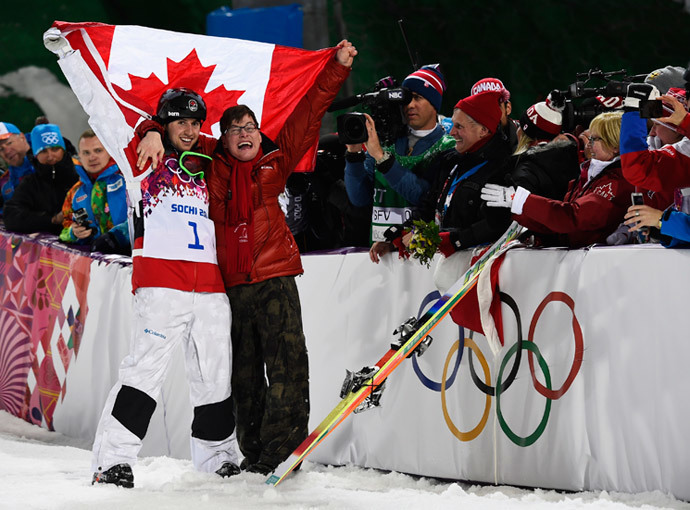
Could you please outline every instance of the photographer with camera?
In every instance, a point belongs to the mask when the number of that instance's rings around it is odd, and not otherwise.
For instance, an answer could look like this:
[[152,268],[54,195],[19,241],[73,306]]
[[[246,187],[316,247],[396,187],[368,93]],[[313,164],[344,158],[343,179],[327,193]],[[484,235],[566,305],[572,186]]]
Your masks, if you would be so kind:
[[[646,205],[633,205],[628,210],[625,223],[632,233],[651,228],[659,231],[662,244],[670,248],[690,242],[690,209],[686,195],[681,188],[690,186],[690,140],[684,127],[690,125],[690,115],[687,110],[687,89],[671,88],[661,97],[655,85],[646,84],[630,84],[625,102],[626,112],[623,116],[621,132],[621,153],[623,174],[630,183],[664,193],[675,192],[674,204],[664,210]],[[648,144],[649,139],[653,142],[653,135],[664,145],[659,149],[651,149]],[[647,137],[647,116],[652,116],[653,128]],[[649,113],[650,106],[663,106],[657,112]]]
[[78,156],[81,164],[74,166],[80,180],[68,192],[62,208],[63,216],[63,229],[59,237],[62,242],[84,245],[90,244],[92,251],[129,255],[130,249],[125,181],[117,165],[92,130],[87,130],[81,136],[78,142]]
[[430,164],[433,157],[445,150],[452,148],[454,144],[453,138],[445,134],[437,119],[446,86],[439,66],[435,64],[422,67],[405,78],[401,85],[412,93],[412,100],[403,108],[408,130],[407,134],[396,139],[391,146],[382,146],[372,117],[366,114],[366,126],[368,138],[365,143],[366,155],[359,144],[347,144],[345,175],[346,189],[351,202],[356,206],[361,207],[373,205],[371,233],[372,250],[370,254],[372,261],[378,262],[380,254],[390,251],[388,244],[375,244],[386,240],[382,234],[392,225],[403,223],[411,217],[412,208],[418,205],[422,196],[429,188],[434,179]]
[[[659,191],[690,186],[690,139],[686,138],[690,130],[690,117],[684,104],[671,94],[660,96],[656,86],[642,83],[632,83],[628,88],[621,130],[621,154],[624,177],[633,184],[655,191]],[[673,128],[686,137],[679,141],[656,150],[650,150],[647,141],[647,119],[641,116],[640,107],[656,100],[669,107],[660,112],[661,116],[660,121]]]

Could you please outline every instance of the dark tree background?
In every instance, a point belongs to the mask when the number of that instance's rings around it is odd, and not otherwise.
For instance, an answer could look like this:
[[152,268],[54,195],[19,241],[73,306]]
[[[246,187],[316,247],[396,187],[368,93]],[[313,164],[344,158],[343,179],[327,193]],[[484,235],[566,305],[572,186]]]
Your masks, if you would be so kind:
[[[441,63],[448,87],[441,112],[449,116],[455,102],[468,94],[472,84],[482,77],[493,76],[502,79],[513,95],[514,117],[534,102],[542,100],[552,88],[564,88],[575,80],[575,74],[597,66],[606,71],[625,69],[631,74],[641,74],[666,65],[687,66],[690,55],[687,46],[690,16],[679,1],[666,0],[534,0],[527,2],[512,0],[494,0],[490,2],[446,0],[303,0],[305,41],[324,41],[334,45],[343,35],[353,41],[360,51],[347,92],[358,93],[370,89],[377,79],[391,74],[400,81],[413,70],[398,24],[402,18],[408,39],[419,64]],[[42,46],[42,34],[54,20],[75,21],[98,21],[114,24],[134,24],[185,32],[205,33],[206,14],[220,6],[249,7],[291,3],[282,1],[252,1],[180,0],[77,0],[69,2],[34,0],[30,2],[13,2],[0,19],[0,75],[31,65],[47,68],[64,81],[54,56]],[[19,125],[30,125],[39,111],[34,103],[0,88],[0,120],[13,120]]]

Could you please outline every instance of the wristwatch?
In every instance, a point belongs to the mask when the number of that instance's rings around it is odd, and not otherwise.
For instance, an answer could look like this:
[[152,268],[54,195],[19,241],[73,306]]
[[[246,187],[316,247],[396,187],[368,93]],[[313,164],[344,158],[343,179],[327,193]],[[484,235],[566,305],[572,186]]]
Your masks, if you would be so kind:
[[391,158],[391,153],[386,151],[384,151],[382,157],[376,160],[375,162],[378,167],[380,165],[389,159]]

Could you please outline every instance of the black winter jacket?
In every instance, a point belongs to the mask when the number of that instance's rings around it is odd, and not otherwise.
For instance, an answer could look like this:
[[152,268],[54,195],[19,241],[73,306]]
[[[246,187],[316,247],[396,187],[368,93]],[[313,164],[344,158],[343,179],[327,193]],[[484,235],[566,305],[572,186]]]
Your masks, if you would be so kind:
[[18,186],[12,198],[5,204],[3,216],[6,228],[12,231],[24,233],[44,232],[58,235],[62,229],[62,224],[53,224],[50,219],[60,212],[67,193],[78,179],[71,156],[66,152],[64,158],[55,165],[42,165],[35,158],[32,162],[36,172],[25,177]]
[[[418,211],[421,218],[428,222],[433,220],[437,213],[441,219],[441,231],[450,231],[452,241],[459,240],[463,249],[480,244],[492,242],[499,238],[510,224],[510,210],[506,208],[488,207],[480,197],[480,192],[485,183],[505,184],[506,161],[510,154],[510,144],[501,129],[490,140],[476,152],[460,154],[453,149],[439,154],[431,164],[439,167],[430,169],[436,172],[436,180],[423,199]],[[459,181],[455,190],[451,193],[453,183],[467,173],[480,166],[472,175]]]
[[535,194],[554,200],[563,200],[568,187],[569,182],[578,177],[580,171],[577,145],[574,141],[566,140],[560,140],[531,148],[525,152],[511,157],[508,163],[506,183],[516,188],[520,186]]

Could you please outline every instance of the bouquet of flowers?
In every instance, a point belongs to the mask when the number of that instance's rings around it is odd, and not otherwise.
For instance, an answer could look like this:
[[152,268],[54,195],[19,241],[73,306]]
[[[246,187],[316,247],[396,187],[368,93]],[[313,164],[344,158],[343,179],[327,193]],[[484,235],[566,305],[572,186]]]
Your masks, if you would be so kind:
[[433,257],[441,243],[441,238],[439,234],[439,226],[433,221],[428,223],[421,220],[415,220],[411,231],[412,235],[408,248],[414,258],[418,259],[420,263],[430,267],[430,263]]

